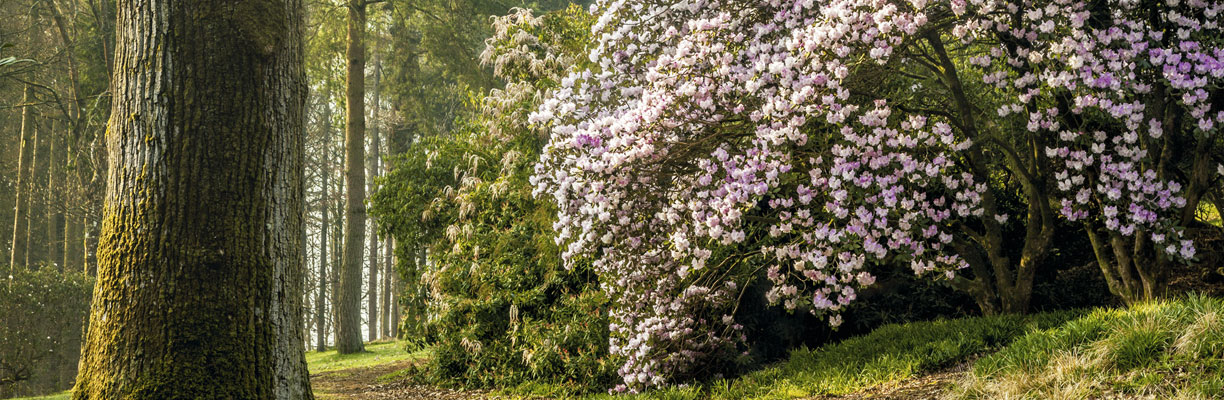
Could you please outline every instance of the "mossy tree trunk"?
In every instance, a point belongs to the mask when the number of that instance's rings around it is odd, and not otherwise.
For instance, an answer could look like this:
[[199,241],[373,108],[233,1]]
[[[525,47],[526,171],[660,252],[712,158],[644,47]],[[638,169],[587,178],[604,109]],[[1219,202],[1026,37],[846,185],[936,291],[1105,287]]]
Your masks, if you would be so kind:
[[111,118],[107,137],[108,177],[98,253],[99,267],[86,342],[73,397],[79,399],[312,399],[303,351],[302,304],[303,110],[306,90],[302,54],[303,10],[301,0],[121,0],[118,4],[118,27]]
[[337,339],[337,349],[340,354],[349,354],[364,351],[361,333],[362,323],[361,307],[362,269],[366,225],[365,192],[365,73],[366,56],[364,39],[367,20],[367,0],[351,0],[348,4],[348,27],[346,100],[345,171],[346,190],[343,265],[340,276],[339,302],[337,306],[338,322],[336,327]]

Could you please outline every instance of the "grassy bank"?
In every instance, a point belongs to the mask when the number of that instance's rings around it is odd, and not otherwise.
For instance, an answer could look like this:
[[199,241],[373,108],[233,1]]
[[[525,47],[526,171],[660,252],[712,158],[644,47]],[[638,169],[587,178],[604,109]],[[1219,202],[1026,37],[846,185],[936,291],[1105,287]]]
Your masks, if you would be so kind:
[[1004,349],[977,361],[966,381],[952,393],[955,397],[965,399],[987,399],[1104,398],[1123,397],[1189,399],[1224,398],[1224,299],[1193,296],[1184,300],[1149,303],[1124,309],[1101,309],[1051,329],[1028,333]]
[[[733,379],[719,380],[700,386],[676,387],[628,397],[599,394],[576,396],[591,399],[634,398],[639,399],[790,399],[859,393],[874,386],[894,384],[962,364],[970,364],[969,371],[952,383],[948,395],[955,399],[1146,398],[1197,399],[1224,398],[1224,300],[1193,295],[1185,299],[1156,302],[1124,308],[1110,308],[1016,316],[979,317],[889,325],[859,337],[815,349],[794,349],[786,361]],[[528,383],[502,391],[511,395],[529,396],[576,397],[565,387]]]

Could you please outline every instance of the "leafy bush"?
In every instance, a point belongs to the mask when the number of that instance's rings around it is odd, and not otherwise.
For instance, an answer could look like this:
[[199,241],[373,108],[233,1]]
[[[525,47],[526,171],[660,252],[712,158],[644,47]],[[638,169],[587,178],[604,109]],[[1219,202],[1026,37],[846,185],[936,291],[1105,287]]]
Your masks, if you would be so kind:
[[[529,177],[545,140],[539,131],[525,123],[527,113],[536,108],[542,92],[556,85],[556,77],[576,60],[589,30],[590,16],[577,7],[537,17],[525,9],[494,19],[494,35],[481,59],[509,83],[485,96],[474,96],[467,108],[472,114],[458,120],[459,129],[451,134],[422,140],[404,155],[392,161],[394,167],[372,199],[372,211],[406,252],[414,244],[429,250],[428,264],[406,262],[398,267],[406,285],[405,304],[410,310],[402,333],[434,348],[426,373],[434,382],[484,387],[517,384],[526,380],[559,384],[574,392],[602,390],[611,385],[617,363],[609,362],[607,302],[589,265],[580,263],[566,267],[561,263],[552,225],[555,212],[550,203],[533,199]],[[401,254],[400,260],[413,260],[415,254]]]
[[15,395],[30,395],[64,390],[70,387],[76,371],[82,336],[87,319],[93,286],[93,278],[78,272],[61,272],[53,268],[43,268],[36,270],[14,269],[0,277],[0,399]]

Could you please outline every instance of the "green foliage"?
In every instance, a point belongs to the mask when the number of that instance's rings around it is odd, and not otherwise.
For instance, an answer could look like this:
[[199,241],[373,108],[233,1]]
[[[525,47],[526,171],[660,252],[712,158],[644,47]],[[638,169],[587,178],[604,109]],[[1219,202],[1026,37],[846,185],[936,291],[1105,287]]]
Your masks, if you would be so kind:
[[[552,79],[507,74],[512,83],[485,96],[470,95],[454,131],[447,135],[424,135],[403,154],[391,160],[393,167],[371,198],[371,211],[400,245],[398,270],[405,285],[403,296],[406,317],[401,330],[411,346],[430,345],[434,354],[425,372],[433,382],[488,387],[535,381],[562,384],[578,392],[607,389],[611,384],[618,364],[609,360],[606,301],[589,266],[581,265],[566,269],[562,264],[552,228],[554,212],[549,202],[535,200],[528,180],[545,140],[537,130],[523,124],[526,115],[537,106],[538,93],[556,84]],[[526,32],[562,51],[581,52],[590,18],[575,6],[565,11],[541,17],[542,23]],[[416,263],[416,249],[407,243],[428,249],[428,264]]]
[[34,271],[14,269],[0,277],[0,372],[0,394],[33,394],[62,390],[71,384],[70,378],[75,374],[84,326],[87,320],[94,281],[91,277],[78,272],[60,272],[54,268],[45,267]]
[[1224,331],[1221,324],[1224,313],[1224,300],[1193,295],[1184,300],[1147,303],[1124,309],[1101,309],[1057,327],[1027,334],[999,352],[983,358],[975,364],[971,377],[954,394],[960,398],[1097,398],[1111,395],[1168,398],[1218,398],[1224,394]]

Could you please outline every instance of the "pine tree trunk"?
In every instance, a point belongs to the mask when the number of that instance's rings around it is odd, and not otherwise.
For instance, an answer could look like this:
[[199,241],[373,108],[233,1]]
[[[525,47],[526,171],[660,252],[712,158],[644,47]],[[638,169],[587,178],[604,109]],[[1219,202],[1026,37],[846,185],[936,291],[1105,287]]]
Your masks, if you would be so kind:
[[391,301],[392,297],[391,288],[391,283],[393,279],[393,270],[391,267],[391,254],[393,246],[393,240],[389,237],[384,242],[384,253],[380,261],[380,263],[384,269],[382,284],[382,301],[380,317],[381,336],[394,338],[390,324],[390,316],[393,305]]
[[[379,243],[375,218],[370,218],[369,257],[368,265],[369,275],[369,284],[367,308],[368,340],[373,341],[380,337],[379,323],[381,319],[379,315],[379,273],[382,268],[379,258]],[[380,166],[380,150],[381,146],[379,125],[380,107],[380,57],[376,46],[374,58],[374,69],[372,99],[373,100],[372,111],[373,126],[371,128],[371,138],[370,153],[367,158],[368,192],[373,193],[375,189],[374,181],[378,174]]]
[[[330,161],[330,156],[326,156],[321,162],[320,170],[322,194],[319,205],[321,217],[319,249],[319,274],[315,312],[315,317],[317,326],[315,351],[325,351],[328,325],[327,296],[329,284],[328,273],[329,264],[328,259],[328,231],[332,228],[329,221]],[[325,103],[323,118],[324,153],[329,155],[332,143],[331,139],[332,135],[330,104]]]
[[250,1],[130,0],[119,3],[114,93],[108,136],[108,179],[98,255],[99,269],[81,367],[73,394],[74,399],[312,399],[303,351],[302,300],[303,109],[306,89],[302,55],[303,10],[301,0]]
[[[333,339],[333,344],[338,343],[339,307],[340,277],[343,267],[344,221],[345,217],[343,212],[345,193],[345,183],[341,176],[336,176],[333,193],[338,196],[329,207],[332,213],[333,221],[329,229],[332,229],[331,252],[330,299],[331,307],[329,307]],[[342,160],[337,160],[335,165],[342,165]]]
[[361,333],[362,324],[361,305],[363,246],[365,241],[366,217],[365,204],[365,156],[364,147],[365,125],[365,50],[364,39],[366,23],[366,9],[365,0],[351,0],[348,6],[347,87],[347,117],[345,141],[345,175],[347,190],[345,209],[344,259],[340,283],[337,334],[337,349],[340,354],[350,354],[364,351]]
[[28,219],[25,214],[29,213],[29,195],[31,184],[30,168],[31,160],[37,138],[37,129],[31,104],[33,87],[27,85],[23,95],[21,125],[20,129],[18,165],[13,217],[14,221],[9,262],[10,268],[27,268],[27,264],[28,244],[27,246]]

